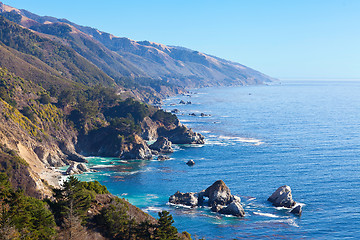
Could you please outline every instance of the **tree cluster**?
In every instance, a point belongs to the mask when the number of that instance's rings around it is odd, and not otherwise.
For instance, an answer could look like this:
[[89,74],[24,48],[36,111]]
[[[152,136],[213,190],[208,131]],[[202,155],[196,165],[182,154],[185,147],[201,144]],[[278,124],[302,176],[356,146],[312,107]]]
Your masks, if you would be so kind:
[[97,194],[108,194],[106,187],[97,182],[82,182],[74,177],[70,177],[63,184],[61,189],[54,189],[54,199],[39,200],[25,195],[23,191],[19,190],[15,191],[11,185],[6,174],[0,173],[0,239],[13,239],[17,240],[24,239],[30,240],[34,239],[69,239],[73,240],[82,239],[124,239],[165,240],[191,239],[189,234],[185,233],[181,235],[173,225],[174,221],[171,215],[166,211],[159,212],[159,220],[155,223],[148,220],[140,221],[135,219],[129,215],[129,205],[125,200],[112,196],[111,202],[103,206],[98,213],[89,216],[89,210],[95,206],[95,199]]

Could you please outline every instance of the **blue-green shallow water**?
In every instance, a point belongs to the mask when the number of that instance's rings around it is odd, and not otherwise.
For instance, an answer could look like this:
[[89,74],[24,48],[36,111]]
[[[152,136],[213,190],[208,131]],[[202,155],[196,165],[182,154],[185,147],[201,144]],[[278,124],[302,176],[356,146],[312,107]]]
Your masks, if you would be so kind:
[[[132,161],[128,162],[112,159],[89,158],[90,166],[102,171],[96,173],[86,174],[78,177],[87,180],[97,180],[106,185],[111,192],[126,199],[154,216],[161,210],[169,210],[174,217],[176,227],[181,231],[187,231],[194,235],[208,239],[258,238],[279,239],[357,239],[360,229],[360,82],[286,82],[278,85],[222,88],[211,88],[195,90],[191,97],[179,96],[166,101],[164,108],[170,110],[176,108],[181,111],[179,117],[183,123],[204,134],[208,142],[202,147],[179,146],[168,161]],[[219,179],[224,180],[234,194],[241,196],[246,214],[246,218],[225,217],[211,212],[207,209],[191,209],[167,205],[168,197],[178,191],[200,191]],[[304,204],[302,217],[296,217],[285,210],[272,207],[266,200],[276,188],[285,184],[292,186],[294,200]],[[195,117],[187,115],[193,112],[211,114],[211,117]],[[191,158],[197,163],[190,168],[184,163]],[[192,101],[192,105],[177,105],[181,98],[185,101]],[[176,102],[176,106],[169,105]]]

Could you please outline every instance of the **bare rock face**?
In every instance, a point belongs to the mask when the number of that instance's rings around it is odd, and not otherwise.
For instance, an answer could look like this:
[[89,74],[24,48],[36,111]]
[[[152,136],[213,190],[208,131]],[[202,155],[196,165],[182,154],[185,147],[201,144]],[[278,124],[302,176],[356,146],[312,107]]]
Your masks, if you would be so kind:
[[155,122],[152,121],[149,117],[145,117],[143,121],[141,123],[141,127],[142,131],[141,136],[142,138],[150,141],[155,140],[158,138],[157,130],[158,126]]
[[204,144],[205,142],[204,140],[204,136],[200,134],[195,132],[183,125],[182,125],[170,130],[168,130],[164,128],[159,128],[158,131],[158,135],[161,136],[167,137],[172,143],[177,144]]
[[136,144],[132,149],[128,151],[123,153],[122,158],[125,159],[151,159],[152,157],[152,153],[148,146],[145,144]]
[[90,172],[90,170],[84,163],[80,163],[77,165],[77,169],[78,169],[83,172]]
[[70,165],[68,169],[66,171],[66,175],[69,175],[80,174],[83,172],[77,168],[76,164],[71,164],[73,165]]
[[197,194],[192,192],[186,193],[182,193],[178,191],[175,194],[170,196],[169,201],[170,203],[177,204],[181,204],[194,207],[198,205],[198,198]]
[[225,207],[220,209],[219,212],[219,213],[223,214],[236,216],[240,217],[244,217],[245,216],[245,212],[243,208],[240,203],[241,202],[235,201],[234,201]]
[[297,205],[297,206],[293,208],[290,212],[297,215],[301,215],[302,213],[302,206],[301,205]]
[[171,153],[173,152],[172,145],[171,141],[167,140],[169,139],[165,137],[159,137],[156,142],[151,145],[150,144],[150,149],[155,150],[162,153]]
[[[213,184],[205,190],[200,191],[202,192],[194,193],[193,192],[185,193],[177,192],[169,198],[169,202],[176,204],[181,204],[194,207],[195,206],[203,206],[205,202],[210,207],[213,212],[217,212],[221,214],[226,214],[241,217],[245,216],[244,210],[241,205],[241,199],[238,197],[231,194],[230,190],[222,180],[218,180]],[[207,203],[204,199],[204,197],[210,198]]]
[[267,199],[276,207],[283,207],[292,208],[296,203],[292,198],[291,189],[289,186],[285,185],[280,187]]
[[208,197],[209,199],[209,204],[210,206],[217,205],[226,205],[230,203],[232,199],[231,191],[230,190],[222,180],[218,180],[205,190],[204,195],[204,197]]

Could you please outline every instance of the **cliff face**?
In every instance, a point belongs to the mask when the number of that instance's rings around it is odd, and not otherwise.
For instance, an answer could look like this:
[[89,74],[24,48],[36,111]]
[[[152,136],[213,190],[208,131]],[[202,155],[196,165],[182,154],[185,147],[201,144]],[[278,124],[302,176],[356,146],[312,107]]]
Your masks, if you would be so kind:
[[[166,123],[163,119],[155,120],[149,117],[145,117],[139,125],[141,126],[140,133],[131,135],[126,138],[122,135],[124,133],[116,128],[109,126],[91,131],[86,135],[81,136],[76,146],[77,151],[86,156],[96,156],[117,157],[127,159],[152,159],[152,154],[145,140],[152,141],[160,137],[166,137],[175,144],[204,144],[204,138],[201,134],[193,132],[184,125],[180,124],[176,117],[174,122]],[[164,113],[168,115],[170,113]]]
[[[69,160],[76,160],[77,155],[73,146],[77,139],[76,133],[64,120],[63,113],[56,107],[50,103],[42,104],[39,100],[39,94],[44,91],[41,87],[18,77],[10,73],[5,69],[0,68],[0,113],[0,143],[7,149],[11,149],[15,155],[17,155],[26,161],[27,165],[21,165],[24,172],[29,171],[27,175],[31,176],[32,180],[26,180],[17,173],[18,177],[13,183],[17,181],[24,182],[28,181],[31,186],[31,195],[35,188],[46,195],[48,192],[48,188],[43,180],[52,185],[58,185],[58,180],[56,174],[49,167],[60,166],[67,164]],[[14,185],[19,186],[22,184],[15,184]]]

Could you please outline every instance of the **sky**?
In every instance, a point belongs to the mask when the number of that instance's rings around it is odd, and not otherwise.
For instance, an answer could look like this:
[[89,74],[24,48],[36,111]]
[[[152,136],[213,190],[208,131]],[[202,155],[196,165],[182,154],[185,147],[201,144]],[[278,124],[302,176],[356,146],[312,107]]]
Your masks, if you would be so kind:
[[42,0],[2,0],[3,3],[17,8],[24,9],[39,15],[44,15],[67,19],[78,24],[93,27],[120,37],[126,37],[136,40],[146,40],[169,45],[182,46],[246,65],[270,76],[281,79],[360,79],[360,0],[215,0],[106,0],[100,1],[86,0],[64,0],[60,1]]

